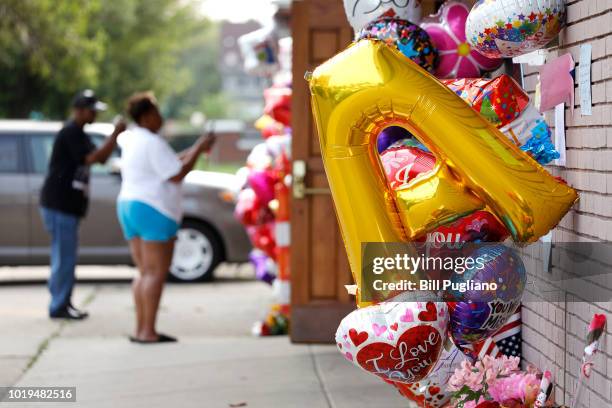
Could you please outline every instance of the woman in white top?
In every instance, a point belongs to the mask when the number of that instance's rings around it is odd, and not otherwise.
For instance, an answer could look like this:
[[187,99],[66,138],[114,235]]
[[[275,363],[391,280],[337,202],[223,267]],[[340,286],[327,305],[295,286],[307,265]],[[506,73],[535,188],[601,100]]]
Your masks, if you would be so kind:
[[133,280],[133,292],[137,321],[135,334],[129,340],[140,343],[174,342],[175,338],[158,333],[155,328],[156,317],[163,288],[172,258],[175,236],[182,218],[181,203],[181,183],[202,153],[209,150],[214,141],[214,136],[202,137],[189,149],[177,156],[168,144],[158,133],[164,122],[152,93],[139,93],[129,98],[128,111],[136,126],[120,135],[118,142],[122,150],[121,166],[122,174],[122,184],[117,205],[117,212],[126,240],[128,240],[133,260],[139,271],[139,276]]

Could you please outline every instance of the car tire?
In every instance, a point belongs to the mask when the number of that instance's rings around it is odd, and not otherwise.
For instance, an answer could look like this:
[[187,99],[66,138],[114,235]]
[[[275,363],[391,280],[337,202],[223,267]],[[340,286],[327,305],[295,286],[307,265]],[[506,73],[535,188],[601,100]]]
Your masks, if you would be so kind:
[[223,259],[224,257],[222,244],[218,234],[213,228],[204,222],[189,219],[184,220],[177,234],[174,251],[172,264],[170,268],[169,280],[177,282],[195,282],[212,281],[214,277],[213,274],[214,270]]

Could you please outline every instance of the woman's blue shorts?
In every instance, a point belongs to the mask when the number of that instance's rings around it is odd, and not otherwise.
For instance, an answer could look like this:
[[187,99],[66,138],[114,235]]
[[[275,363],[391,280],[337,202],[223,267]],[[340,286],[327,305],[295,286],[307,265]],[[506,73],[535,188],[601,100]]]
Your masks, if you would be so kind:
[[179,227],[178,223],[151,206],[143,202],[134,200],[120,200],[117,204],[117,214],[126,240],[130,240],[137,237],[147,241],[169,241],[175,237]]

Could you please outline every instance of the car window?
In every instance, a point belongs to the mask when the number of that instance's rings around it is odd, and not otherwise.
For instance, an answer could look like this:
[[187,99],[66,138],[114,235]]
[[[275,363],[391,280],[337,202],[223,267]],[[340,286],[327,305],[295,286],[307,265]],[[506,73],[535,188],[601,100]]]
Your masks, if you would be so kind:
[[20,162],[21,158],[19,146],[19,140],[16,136],[4,135],[0,135],[0,173],[16,173],[20,171]]
[[[32,156],[32,164],[34,172],[43,174],[47,172],[55,138],[55,134],[39,134],[31,136],[30,140],[30,149]],[[120,154],[117,150],[115,150],[106,164],[95,164],[91,166],[91,174],[109,174],[111,171],[110,163],[112,162],[112,158],[118,158]],[[104,135],[96,134],[90,134],[92,142],[98,147],[102,145],[105,139]]]
[[50,158],[52,152],[55,134],[41,134],[37,135],[33,135],[29,140],[33,171],[37,173],[43,174],[47,172]]

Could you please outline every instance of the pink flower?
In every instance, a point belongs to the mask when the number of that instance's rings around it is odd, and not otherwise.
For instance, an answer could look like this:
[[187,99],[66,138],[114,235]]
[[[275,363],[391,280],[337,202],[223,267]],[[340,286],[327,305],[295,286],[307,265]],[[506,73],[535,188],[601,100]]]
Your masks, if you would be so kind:
[[492,59],[485,57],[472,49],[466,40],[465,27],[469,10],[467,6],[454,0],[446,3],[433,18],[421,24],[422,28],[426,30],[435,46],[439,50],[440,62],[434,74],[439,78],[463,78],[480,77],[482,72],[490,71],[499,67],[502,63],[502,59]]
[[515,373],[509,376],[510,377],[499,378],[488,388],[489,394],[495,401],[502,402],[509,400],[517,400],[524,403],[531,402],[533,391],[535,389],[539,389],[540,382],[534,374]]

